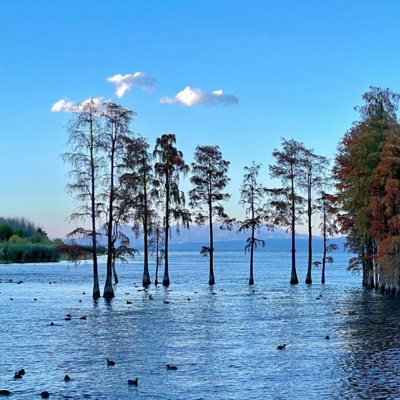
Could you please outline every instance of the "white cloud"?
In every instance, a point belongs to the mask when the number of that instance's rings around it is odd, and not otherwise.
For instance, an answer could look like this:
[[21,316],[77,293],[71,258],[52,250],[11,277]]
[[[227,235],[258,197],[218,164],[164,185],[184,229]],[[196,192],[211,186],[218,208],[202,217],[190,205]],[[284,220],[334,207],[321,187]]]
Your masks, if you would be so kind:
[[217,90],[211,93],[207,93],[197,88],[193,88],[193,89],[188,86],[182,91],[177,94],[174,98],[170,98],[165,96],[160,100],[159,104],[179,104],[185,106],[190,106],[204,104],[208,106],[215,106],[221,104],[228,106],[233,104],[237,104],[239,100],[236,96],[232,95],[225,95],[222,90]]
[[67,99],[61,99],[52,106],[51,111],[54,112],[72,112],[77,111],[72,101],[68,101]]
[[106,79],[110,82],[115,83],[117,87],[116,94],[118,98],[122,98],[125,93],[133,86],[138,86],[150,93],[156,92],[156,88],[157,80],[149,76],[142,72],[137,72],[132,75],[127,73],[124,77],[120,74],[114,76]]
[[105,101],[103,101],[103,97],[98,97],[100,98],[91,98],[87,99],[83,102],[78,104],[75,104],[71,101],[67,99],[62,99],[57,102],[52,106],[51,111],[54,112],[77,112],[81,111],[83,106],[89,102],[91,101],[93,102],[95,107],[100,111],[104,111],[106,109],[105,108],[104,104],[111,100]]

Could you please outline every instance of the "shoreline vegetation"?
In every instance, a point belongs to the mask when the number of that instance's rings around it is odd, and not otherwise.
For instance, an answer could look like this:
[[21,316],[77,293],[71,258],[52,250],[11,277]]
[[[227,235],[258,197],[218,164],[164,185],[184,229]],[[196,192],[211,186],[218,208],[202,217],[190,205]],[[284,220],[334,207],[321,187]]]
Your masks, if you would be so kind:
[[[75,261],[89,259],[93,259],[93,248],[89,245],[78,245],[74,243],[66,245],[61,239],[57,238],[53,240],[49,239],[47,234],[41,227],[36,227],[34,223],[25,218],[8,218],[0,217],[0,264],[21,263],[36,263],[57,262],[63,260]],[[106,249],[102,246],[97,246],[97,254],[106,254]]]

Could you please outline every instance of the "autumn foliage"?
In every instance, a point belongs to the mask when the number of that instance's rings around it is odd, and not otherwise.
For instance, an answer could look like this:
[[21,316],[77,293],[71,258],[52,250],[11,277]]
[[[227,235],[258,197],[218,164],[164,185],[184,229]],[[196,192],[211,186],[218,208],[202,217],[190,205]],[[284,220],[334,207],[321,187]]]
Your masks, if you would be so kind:
[[364,287],[378,287],[383,291],[400,293],[400,126],[395,113],[399,96],[386,89],[371,87],[369,92],[363,95],[365,106],[358,108],[361,117],[345,135],[340,144],[334,168],[334,174],[338,196],[336,201],[340,206],[340,211],[338,216],[341,232],[347,235],[347,247],[358,256],[351,258],[349,269],[362,268]]

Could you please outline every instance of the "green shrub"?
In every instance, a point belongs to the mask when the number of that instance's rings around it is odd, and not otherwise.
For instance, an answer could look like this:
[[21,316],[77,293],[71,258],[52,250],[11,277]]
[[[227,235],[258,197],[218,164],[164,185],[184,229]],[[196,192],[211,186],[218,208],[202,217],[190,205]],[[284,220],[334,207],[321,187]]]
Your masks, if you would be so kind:
[[27,242],[19,236],[20,235],[14,234],[9,238],[9,243],[19,244],[23,244]]
[[37,232],[35,234],[27,238],[27,240],[29,243],[38,244],[50,244],[51,242],[44,236],[41,233]]

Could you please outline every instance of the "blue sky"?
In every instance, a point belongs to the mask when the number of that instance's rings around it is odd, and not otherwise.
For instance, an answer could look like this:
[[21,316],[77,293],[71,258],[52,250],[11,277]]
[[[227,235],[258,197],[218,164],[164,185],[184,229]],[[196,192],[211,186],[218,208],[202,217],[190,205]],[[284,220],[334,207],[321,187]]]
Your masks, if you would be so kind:
[[[394,1],[251,1],[106,1],[1,1],[0,10],[1,47],[0,92],[0,216],[24,216],[41,225],[52,237],[63,236],[75,227],[65,221],[76,205],[65,191],[68,168],[58,157],[66,150],[67,134],[65,128],[72,114],[66,112],[51,112],[53,105],[63,99],[77,104],[91,97],[114,101],[138,113],[131,130],[148,138],[151,144],[163,133],[176,133],[178,148],[183,151],[187,163],[191,163],[196,145],[219,145],[225,159],[231,161],[229,190],[233,197],[226,208],[233,216],[242,217],[242,209],[237,205],[244,166],[262,162],[260,181],[269,187],[278,184],[269,179],[268,165],[273,162],[271,155],[274,148],[280,147],[281,137],[300,141],[320,154],[333,158],[338,143],[345,132],[358,117],[352,107],[362,104],[361,97],[372,84],[400,93],[400,26],[398,22],[400,2]],[[138,72],[156,80],[155,91],[133,86],[120,97],[116,95],[117,85],[106,80],[117,75],[132,75]],[[227,94],[227,102],[180,105],[174,97],[187,88],[200,90],[204,100]],[[160,104],[160,100],[166,97],[174,104]],[[191,189],[187,178],[182,188]]]

